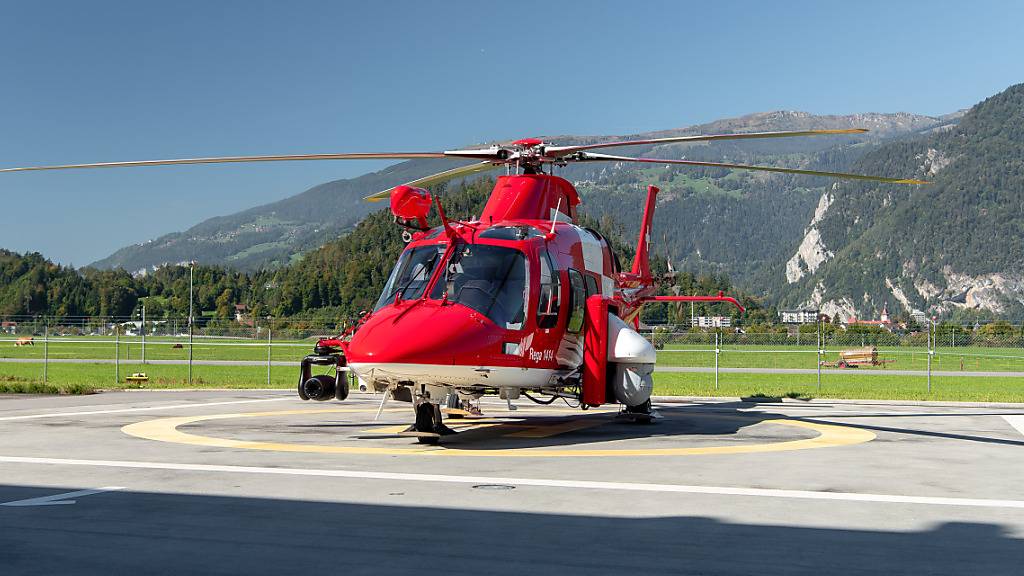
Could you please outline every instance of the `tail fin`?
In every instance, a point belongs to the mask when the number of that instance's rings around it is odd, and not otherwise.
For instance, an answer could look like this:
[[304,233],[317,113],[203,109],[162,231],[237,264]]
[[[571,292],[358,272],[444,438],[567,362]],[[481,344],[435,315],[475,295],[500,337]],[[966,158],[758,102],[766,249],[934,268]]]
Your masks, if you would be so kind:
[[650,232],[656,206],[656,197],[659,190],[656,186],[650,185],[648,187],[642,223],[641,224],[639,237],[631,272],[644,278],[650,278],[649,254]]

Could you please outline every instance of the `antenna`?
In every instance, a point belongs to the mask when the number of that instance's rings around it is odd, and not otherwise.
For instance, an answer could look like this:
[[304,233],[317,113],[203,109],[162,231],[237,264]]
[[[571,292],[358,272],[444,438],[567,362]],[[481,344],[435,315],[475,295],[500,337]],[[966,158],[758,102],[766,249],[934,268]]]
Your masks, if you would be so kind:
[[439,216],[445,229],[446,235],[450,238],[454,236],[455,232],[451,225],[441,204],[439,197],[435,195],[433,198],[435,201]]
[[558,221],[558,216],[560,213],[560,207],[562,199],[563,198],[559,197],[555,212],[553,216],[551,229],[550,233],[553,234],[555,230],[555,226]]

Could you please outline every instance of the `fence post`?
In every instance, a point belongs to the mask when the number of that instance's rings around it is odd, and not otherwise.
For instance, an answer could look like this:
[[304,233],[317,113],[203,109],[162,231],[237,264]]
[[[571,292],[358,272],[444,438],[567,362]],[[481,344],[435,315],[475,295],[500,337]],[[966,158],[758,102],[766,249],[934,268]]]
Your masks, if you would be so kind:
[[717,391],[719,388],[719,365],[720,345],[720,341],[719,334],[716,330],[715,337],[715,390]]
[[817,391],[820,392],[821,388],[821,369],[823,348],[822,327],[822,321],[820,320],[816,323],[817,341],[816,349],[817,353]]
[[271,387],[271,377],[272,355],[272,318],[268,316],[267,335],[267,384],[268,388]]
[[927,363],[927,391],[930,396],[932,389],[931,377],[932,379],[932,359],[934,351],[934,346],[932,333],[934,329],[934,323],[929,323],[929,340]]
[[193,328],[192,323],[190,317],[188,327],[189,330],[188,335],[189,339],[188,344],[189,351],[188,354],[188,384],[191,388],[192,382],[193,358]]
[[143,300],[142,309],[141,328],[142,338],[141,361],[144,366],[146,363],[146,326],[145,303]]
[[115,339],[115,384],[119,384],[119,329],[115,321],[114,325]]
[[47,384],[48,370],[48,319],[44,319],[44,355],[43,384]]

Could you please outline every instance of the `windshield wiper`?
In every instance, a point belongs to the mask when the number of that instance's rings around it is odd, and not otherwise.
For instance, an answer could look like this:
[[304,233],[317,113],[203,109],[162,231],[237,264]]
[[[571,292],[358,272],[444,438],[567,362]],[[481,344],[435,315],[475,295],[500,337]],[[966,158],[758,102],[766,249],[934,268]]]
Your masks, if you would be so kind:
[[[390,300],[396,296],[404,299],[404,294],[407,289],[411,287],[412,283],[416,280],[416,275],[412,275],[405,282],[390,293],[386,300]],[[432,258],[424,264],[424,269],[432,272],[434,264],[436,263],[439,253],[435,252]]]

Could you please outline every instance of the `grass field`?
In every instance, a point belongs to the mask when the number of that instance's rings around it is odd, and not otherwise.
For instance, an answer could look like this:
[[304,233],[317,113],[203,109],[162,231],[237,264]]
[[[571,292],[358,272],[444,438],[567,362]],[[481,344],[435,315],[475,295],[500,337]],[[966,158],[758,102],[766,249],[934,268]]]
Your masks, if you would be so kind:
[[[42,359],[45,353],[50,359],[115,359],[115,354],[122,360],[141,360],[143,351],[141,337],[125,337],[115,344],[110,337],[83,337],[52,338],[45,346],[41,338],[37,337],[34,345],[16,347],[13,342],[0,342],[0,358],[27,358]],[[212,338],[195,338],[192,345],[193,360],[236,360],[265,361],[267,357],[267,346],[265,341],[246,339]],[[188,360],[188,338],[151,337],[146,339],[145,354],[147,360]],[[276,361],[297,360],[311,351],[315,340],[274,340],[272,348],[272,359]],[[174,348],[174,344],[180,344],[182,348]]]
[[713,373],[659,373],[655,372],[655,395],[750,397],[755,396],[804,398],[867,399],[952,401],[996,402],[1024,402],[1024,378],[1010,377],[971,378],[946,376],[942,377],[932,376],[932,393],[928,392],[927,376],[859,376],[855,374],[824,373],[820,390],[813,375],[763,374],[721,374],[716,390]]
[[[99,389],[134,388],[268,388],[266,366],[192,366],[192,386],[188,384],[188,365],[129,365],[120,367],[119,379],[115,382],[115,366],[111,364],[50,364],[47,368],[47,383],[66,393],[81,393]],[[0,368],[0,392],[32,392],[32,384],[41,383],[43,366],[39,364],[2,364]],[[298,367],[271,367],[270,388],[291,388],[297,384]],[[150,380],[144,385],[126,384],[123,379],[133,372],[145,372]]]
[[[768,346],[744,345],[740,346],[723,346],[719,359],[719,367],[752,368],[817,368],[818,357],[815,346]],[[1016,348],[962,347],[939,347],[932,360],[932,369],[936,371],[1024,371],[1024,349]],[[658,364],[665,366],[696,367],[714,366],[715,358],[713,345],[668,344],[658,355]],[[926,348],[908,347],[878,347],[878,358],[893,361],[877,367],[859,367],[858,370],[927,370],[928,353]],[[832,362],[838,361],[840,349],[827,349],[821,360]]]
[[[725,368],[816,368],[818,359],[815,346],[794,346],[724,345],[719,358],[719,366]],[[937,349],[932,362],[932,369],[938,371],[1024,371],[1024,349],[988,347],[943,347]],[[126,337],[116,344],[107,337],[69,337],[53,339],[47,344],[45,354],[52,359],[113,359],[116,353],[121,360],[141,360],[142,344],[139,337]],[[260,340],[217,338],[196,338],[193,343],[193,360],[232,360],[265,361],[267,357],[267,344]],[[714,346],[705,344],[669,344],[659,353],[658,364],[664,366],[693,367],[713,367],[715,362]],[[879,347],[879,358],[894,361],[878,367],[862,367],[858,370],[926,370],[928,361],[927,349],[918,347]],[[165,337],[150,337],[146,344],[146,360],[188,360],[188,340]],[[312,350],[314,339],[302,340],[274,340],[271,352],[273,361],[296,361]],[[0,358],[30,358],[43,360],[45,346],[39,338],[33,346],[16,347],[12,342],[0,341]],[[839,349],[827,349],[822,359],[833,362],[838,359]],[[181,344],[183,348],[174,348],[174,344]]]
[[[1024,377],[991,377],[977,378],[950,376],[932,376],[932,393],[927,392],[927,378],[923,376],[881,375],[868,376],[830,371],[823,373],[819,390],[815,374],[760,374],[720,373],[716,390],[714,373],[655,373],[655,395],[715,396],[753,396],[819,398],[930,400],[964,401],[1024,402]],[[63,393],[86,393],[99,389],[136,388],[188,388],[188,367],[184,365],[124,365],[120,367],[120,380],[115,382],[115,367],[111,364],[50,364],[47,369],[47,385],[41,385],[43,364],[0,364],[0,392]],[[269,386],[266,366],[193,366],[191,388],[292,388],[297,384],[298,368],[289,366],[271,367]],[[125,384],[124,377],[135,371],[145,371],[151,380],[143,386]]]

